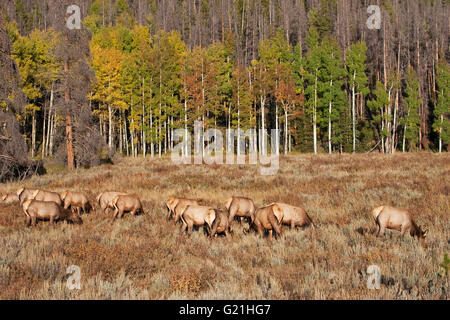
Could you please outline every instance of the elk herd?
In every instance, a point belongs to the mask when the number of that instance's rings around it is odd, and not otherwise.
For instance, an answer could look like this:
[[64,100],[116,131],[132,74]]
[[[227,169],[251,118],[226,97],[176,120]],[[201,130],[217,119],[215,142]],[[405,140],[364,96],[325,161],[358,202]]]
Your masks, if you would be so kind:
[[[224,204],[224,209],[206,205],[202,199],[191,199],[179,197],[169,197],[165,202],[168,220],[173,219],[173,225],[181,221],[181,228],[179,232],[191,234],[194,227],[205,227],[210,238],[222,234],[226,236],[233,233],[232,228],[233,223],[236,217],[242,223],[247,219],[249,227],[243,229],[244,235],[254,229],[261,237],[266,231],[270,240],[274,232],[277,239],[282,233],[282,225],[286,225],[293,229],[299,227],[316,226],[311,218],[303,207],[276,202],[256,208],[252,199],[244,197],[232,196]],[[38,220],[46,220],[53,224],[57,221],[65,220],[71,223],[82,224],[81,215],[94,212],[94,207],[85,194],[81,192],[67,191],[60,193],[38,189],[21,188],[14,194],[3,194],[0,198],[0,203],[7,204],[18,202],[26,218],[26,226],[35,225]],[[428,232],[427,230],[423,231],[415,222],[408,211],[388,206],[381,206],[373,209],[372,214],[376,225],[375,236],[383,236],[386,229],[390,229],[400,231],[402,236],[406,233],[418,237],[425,247],[424,240]],[[101,213],[113,212],[112,222],[123,217],[124,213],[129,213],[133,215],[145,213],[140,199],[137,195],[111,191],[107,191],[99,194],[95,199]]]

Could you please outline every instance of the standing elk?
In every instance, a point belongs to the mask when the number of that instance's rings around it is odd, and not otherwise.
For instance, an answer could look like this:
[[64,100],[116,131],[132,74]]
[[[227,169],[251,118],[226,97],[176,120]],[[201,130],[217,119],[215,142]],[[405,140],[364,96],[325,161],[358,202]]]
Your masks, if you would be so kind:
[[70,205],[71,209],[72,209],[76,208],[79,215],[83,209],[83,213],[89,213],[92,211],[92,207],[87,197],[84,193],[80,192],[69,191],[65,191],[61,193],[61,201],[62,199],[64,205],[64,209],[68,209]]
[[282,224],[284,214],[282,209],[277,203],[273,203],[266,206],[259,208],[255,212],[255,218],[253,222],[247,230],[244,229],[244,234],[248,233],[251,228],[255,229],[262,238],[264,231],[269,231],[269,240],[272,240],[272,235],[274,230],[277,238],[281,236],[281,222]]
[[289,225],[291,229],[298,227],[305,227],[311,225],[315,228],[315,226],[312,220],[309,216],[304,208],[300,206],[293,206],[285,203],[275,202],[283,211],[283,217],[282,224]]
[[232,232],[229,225],[228,215],[224,211],[220,210],[216,210],[216,216],[212,225],[212,229],[210,233],[210,237],[214,237],[216,234],[220,234],[223,233],[227,237],[228,233],[232,233]]
[[37,223],[37,220],[49,220],[52,225],[56,221],[61,220],[65,220],[74,223],[78,224],[82,224],[82,220],[78,214],[70,210],[64,209],[56,203],[52,201],[42,201],[30,199],[25,201],[22,206],[22,209],[26,216],[26,225],[28,226],[33,225],[34,227]]
[[106,213],[107,210],[112,210],[114,209],[112,205],[112,200],[119,195],[126,195],[126,193],[120,192],[111,191],[107,191],[101,193],[97,196],[96,201],[99,206],[102,213]]
[[211,228],[213,223],[216,218],[216,210],[208,206],[188,205],[184,211],[181,216],[182,225],[181,229],[181,233],[184,233],[188,228],[188,235],[192,234],[193,225],[198,227],[207,225],[208,231],[211,236]]
[[180,198],[176,198],[176,204],[174,208],[174,224],[176,224],[181,218],[181,216],[186,209],[188,205],[199,206],[200,206],[203,201],[200,199],[192,199]]
[[376,236],[383,236],[386,229],[390,229],[400,231],[402,238],[407,231],[412,237],[416,236],[420,241],[423,247],[426,248],[425,243],[425,239],[428,233],[428,230],[422,231],[421,227],[417,225],[411,216],[409,212],[403,209],[396,208],[389,206],[381,206],[373,209],[372,214],[376,224],[377,228],[375,232]]
[[250,220],[249,224],[252,225],[254,218],[255,208],[253,200],[245,197],[238,197],[234,196],[226,200],[225,207],[227,208],[229,215],[229,219],[230,231],[234,217],[240,217],[241,225],[244,218],[249,218]]
[[140,200],[138,196],[133,194],[129,195],[119,195],[114,198],[111,202],[114,208],[114,212],[113,221],[117,218],[122,218],[124,212],[130,212],[134,216],[139,212],[145,214]]

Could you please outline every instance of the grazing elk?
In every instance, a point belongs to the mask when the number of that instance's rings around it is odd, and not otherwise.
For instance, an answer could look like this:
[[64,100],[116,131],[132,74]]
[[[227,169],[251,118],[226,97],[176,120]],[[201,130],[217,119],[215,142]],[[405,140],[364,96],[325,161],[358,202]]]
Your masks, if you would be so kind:
[[192,199],[180,198],[175,199],[177,200],[176,204],[174,208],[174,224],[176,224],[181,218],[181,216],[187,207],[187,206],[191,205],[195,206],[199,206],[204,202],[200,199]]
[[289,225],[292,229],[296,227],[305,227],[310,225],[315,226],[312,220],[309,216],[304,208],[299,206],[294,206],[284,203],[276,202],[276,204],[282,209],[283,213],[283,217],[282,224]]
[[84,213],[90,213],[92,209],[92,207],[87,197],[84,193],[80,192],[69,191],[65,191],[61,193],[61,201],[62,199],[64,205],[64,209],[68,209],[70,206],[72,210],[73,209],[76,208],[79,215],[81,212],[82,209]]
[[223,233],[227,237],[228,233],[232,233],[231,228],[230,230],[228,216],[224,211],[220,210],[216,210],[216,216],[212,225],[212,229],[210,233],[210,237]]
[[283,220],[283,216],[284,214],[282,209],[277,203],[273,203],[266,206],[259,208],[255,211],[255,217],[253,222],[247,230],[244,229],[244,234],[248,233],[251,228],[257,231],[260,236],[263,236],[263,231],[269,231],[269,239],[272,240],[272,234],[274,230],[277,237],[281,237],[281,224]]
[[78,224],[82,224],[82,220],[80,216],[76,213],[70,210],[64,209],[56,203],[52,201],[42,201],[30,199],[23,202],[22,209],[26,216],[26,225],[28,226],[37,224],[37,220],[49,220],[51,224],[59,220],[65,220],[74,223]]
[[381,206],[373,209],[372,214],[376,224],[377,228],[375,232],[376,236],[383,236],[386,229],[390,229],[400,231],[402,238],[407,231],[412,237],[417,236],[421,242],[422,246],[426,247],[424,241],[427,235],[428,230],[422,231],[421,227],[417,225],[413,219],[408,211],[402,209],[396,208],[389,206]]
[[184,211],[181,216],[182,225],[181,229],[181,233],[184,233],[188,228],[188,235],[192,234],[193,225],[198,227],[207,225],[208,231],[211,236],[211,228],[214,221],[216,217],[216,210],[208,206],[188,205]]
[[254,219],[255,208],[253,200],[245,197],[238,197],[234,196],[226,200],[225,207],[227,208],[229,215],[229,219],[230,229],[235,216],[240,217],[241,225],[244,218],[249,218],[250,220],[249,224],[251,225]]
[[120,192],[111,191],[107,191],[101,193],[97,196],[96,201],[99,206],[102,213],[106,213],[107,210],[113,210],[114,208],[112,205],[112,200],[119,195],[126,195],[126,193]]
[[133,194],[129,195],[128,194],[124,195],[119,195],[114,198],[111,203],[114,208],[114,212],[113,221],[117,218],[122,218],[124,212],[130,212],[133,216],[139,212],[144,214],[143,208],[139,197]]

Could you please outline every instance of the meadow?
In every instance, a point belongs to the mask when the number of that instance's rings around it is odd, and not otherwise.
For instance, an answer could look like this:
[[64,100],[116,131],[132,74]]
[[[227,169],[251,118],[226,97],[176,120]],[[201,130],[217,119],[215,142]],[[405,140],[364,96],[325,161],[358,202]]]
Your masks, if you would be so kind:
[[[119,158],[112,164],[69,172],[64,169],[48,166],[48,173],[28,180],[0,185],[0,192],[13,192],[22,186],[35,187],[56,191],[77,190],[86,192],[92,201],[102,191],[113,190],[135,193],[141,198],[146,214],[133,217],[129,214],[112,224],[112,215],[98,212],[83,216],[83,225],[73,225],[61,222],[53,225],[40,221],[36,227],[25,228],[25,216],[17,204],[0,205],[0,299],[450,299],[450,279],[440,266],[450,246],[450,158],[449,154],[417,153],[386,155],[373,153],[353,155],[289,155],[280,157],[280,169],[276,175],[262,176],[257,165],[174,165],[168,157],[160,159],[137,159]],[[234,221],[234,235],[208,239],[201,228],[189,236],[179,233],[180,225],[167,220],[164,200],[174,195],[204,199],[207,204],[223,208],[225,200],[233,194],[252,197],[257,207],[275,201],[304,206],[318,228],[291,230],[285,225],[281,239],[260,238],[254,231],[244,236],[243,227]],[[370,210],[381,205],[392,205],[410,210],[417,223],[429,231],[426,241],[428,248],[424,251],[418,240],[407,235],[402,239],[399,232],[388,230],[384,238],[377,238],[371,233],[376,229]],[[81,269],[81,290],[68,290],[66,268],[75,264]],[[367,289],[367,267],[377,265],[381,270],[381,289]]]

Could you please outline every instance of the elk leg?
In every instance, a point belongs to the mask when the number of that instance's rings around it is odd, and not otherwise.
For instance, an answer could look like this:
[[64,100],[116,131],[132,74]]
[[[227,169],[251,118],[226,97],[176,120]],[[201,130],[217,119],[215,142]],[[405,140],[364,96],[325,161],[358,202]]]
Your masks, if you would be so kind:
[[380,230],[378,234],[380,236],[384,236],[386,228],[385,226],[380,226]]
[[188,222],[188,235],[190,236],[192,233],[193,225],[191,221],[189,224]]
[[31,224],[31,217],[27,215],[26,220],[26,225],[28,228]]
[[182,226],[180,230],[181,235],[182,234],[186,231],[187,225],[183,220],[182,222]]
[[380,231],[380,227],[378,223],[376,225],[376,229],[374,234],[378,237]]
[[32,221],[32,225],[35,226],[36,226],[37,222],[37,221],[36,217],[32,217],[31,219]]
[[50,223],[52,226],[55,222],[53,215],[52,217],[51,215],[50,219]]
[[118,218],[121,219],[122,219],[123,215],[124,215],[124,211],[122,210],[120,210],[119,213]]

